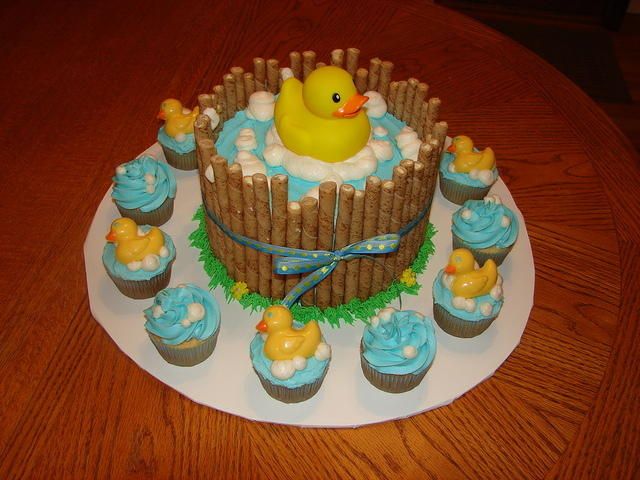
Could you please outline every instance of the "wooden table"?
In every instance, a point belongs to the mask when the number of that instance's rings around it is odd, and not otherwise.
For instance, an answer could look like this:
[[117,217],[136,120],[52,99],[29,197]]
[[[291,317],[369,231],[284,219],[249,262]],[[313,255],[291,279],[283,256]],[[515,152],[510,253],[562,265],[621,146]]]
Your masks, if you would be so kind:
[[[116,0],[101,6],[83,2],[21,2],[2,7],[0,105],[2,229],[0,235],[2,327],[0,331],[1,392],[0,399],[0,476],[34,478],[206,477],[235,478],[444,478],[637,477],[640,468],[639,393],[640,228],[638,222],[639,158],[629,142],[589,98],[548,64],[503,36],[458,14],[422,2],[344,2],[309,5],[291,1],[233,6],[233,2],[127,2]],[[85,234],[117,164],[130,159],[154,141],[158,125],[154,118],[160,101],[169,95],[192,102],[234,64],[249,66],[253,55],[285,57],[290,50],[312,48],[325,57],[332,48],[361,47],[363,59],[378,56],[395,62],[395,79],[415,76],[426,81],[443,101],[442,117],[449,122],[450,132],[469,133],[480,144],[496,149],[502,175],[526,218],[537,268],[535,305],[520,346],[492,378],[449,406],[405,420],[352,430],[316,430],[257,424],[195,404],[146,374],[122,353],[90,315],[81,252]]]

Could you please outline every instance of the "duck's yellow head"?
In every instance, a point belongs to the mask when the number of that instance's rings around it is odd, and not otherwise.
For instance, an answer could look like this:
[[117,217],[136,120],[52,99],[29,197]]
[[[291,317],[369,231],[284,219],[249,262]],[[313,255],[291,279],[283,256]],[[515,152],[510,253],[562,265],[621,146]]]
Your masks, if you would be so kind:
[[460,135],[453,138],[451,145],[448,147],[447,151],[453,153],[458,153],[456,152],[464,153],[473,151],[474,144],[471,138],[464,135]]
[[281,330],[292,327],[293,318],[289,309],[282,305],[274,305],[267,308],[264,313],[261,321],[256,325],[256,329],[262,332],[272,332]]
[[302,90],[303,101],[307,109],[316,116],[327,119],[336,118],[354,118],[361,110],[369,97],[358,94],[350,74],[343,69],[333,66],[325,66],[313,71],[304,82]]
[[472,254],[468,249],[463,248],[459,248],[452,251],[449,258],[449,262],[444,271],[448,274],[459,274],[471,272],[475,269],[475,260]]
[[138,227],[135,221],[131,220],[133,219],[123,217],[113,221],[109,232],[106,236],[106,240],[110,242],[114,242],[125,239],[133,237],[137,234]]
[[161,103],[160,110],[157,115],[157,118],[161,120],[165,120],[173,115],[181,113],[183,108],[181,102],[176,99],[170,98],[166,99]]

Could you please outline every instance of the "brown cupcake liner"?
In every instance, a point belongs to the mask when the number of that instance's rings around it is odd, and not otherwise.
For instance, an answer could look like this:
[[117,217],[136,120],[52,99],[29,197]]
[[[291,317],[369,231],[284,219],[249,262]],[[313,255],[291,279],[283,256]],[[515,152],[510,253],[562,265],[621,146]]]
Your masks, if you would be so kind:
[[452,243],[453,249],[461,248],[465,248],[471,251],[475,259],[481,267],[489,259],[493,259],[497,266],[501,265],[514,246],[513,245],[503,248],[495,246],[479,249],[471,247],[456,235],[452,232]]
[[133,299],[145,299],[154,297],[159,291],[167,287],[170,281],[172,266],[175,259],[168,264],[166,270],[147,280],[129,280],[121,278],[111,274],[105,266],[108,275],[122,294]]
[[479,321],[468,321],[455,316],[448,311],[442,306],[434,301],[433,308],[434,318],[438,325],[448,334],[461,338],[471,338],[477,336],[485,331],[490,326],[498,315]]
[[427,366],[423,371],[416,374],[412,373],[399,375],[395,374],[387,374],[379,372],[368,363],[363,354],[363,346],[361,342],[360,351],[361,368],[366,379],[375,387],[388,393],[403,393],[411,390],[417,387],[421,382],[432,365]]
[[149,212],[144,212],[139,209],[127,209],[121,206],[116,201],[116,206],[121,215],[121,216],[129,218],[135,221],[139,225],[145,225],[159,226],[167,222],[172,217],[174,206],[174,199],[169,197],[168,196],[161,206],[154,210]]
[[161,144],[164,154],[168,164],[177,169],[182,170],[194,170],[198,168],[196,153],[195,148],[193,151],[183,154],[177,152]]
[[492,185],[484,187],[474,187],[461,184],[458,183],[453,180],[447,179],[441,174],[439,183],[441,192],[446,199],[455,204],[462,205],[465,201],[470,199],[479,200],[483,199],[489,192]]
[[297,403],[305,401],[311,398],[317,393],[321,386],[329,368],[328,364],[323,373],[318,379],[311,383],[294,388],[289,388],[285,386],[274,384],[264,377],[254,368],[255,371],[265,391],[273,398],[284,403]]
[[191,339],[186,344],[172,345],[168,345],[163,342],[161,338],[154,334],[147,332],[152,342],[163,359],[169,363],[178,366],[187,367],[197,365],[207,359],[213,352],[215,348],[220,328],[218,327],[214,334],[208,338],[203,340]]

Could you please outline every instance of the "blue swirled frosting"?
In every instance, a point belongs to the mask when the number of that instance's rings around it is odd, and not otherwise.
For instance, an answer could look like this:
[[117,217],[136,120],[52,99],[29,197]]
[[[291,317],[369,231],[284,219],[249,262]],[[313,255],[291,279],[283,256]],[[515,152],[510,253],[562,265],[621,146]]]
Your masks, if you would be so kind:
[[[479,249],[495,246],[501,248],[505,248],[514,244],[518,235],[519,224],[517,218],[513,212],[503,204],[492,201],[476,200],[467,200],[460,209],[453,214],[452,221],[452,232],[470,247]],[[509,225],[505,227],[501,226],[503,216],[509,217],[510,221]],[[470,218],[466,219],[462,217],[462,212],[466,209],[470,210]]]
[[[449,180],[451,180],[464,185],[479,188],[489,187],[478,179],[474,179],[467,173],[454,173],[449,171],[449,165],[455,160],[454,154],[449,152],[444,152],[440,163],[439,170],[441,176]],[[492,170],[494,181],[498,178],[498,171],[496,165]]]
[[[146,321],[144,325],[147,331],[161,338],[164,344],[177,345],[192,339],[204,340],[212,336],[218,329],[220,325],[220,311],[217,303],[210,293],[192,284],[185,284],[184,286],[164,289],[157,294],[151,307],[144,310]],[[182,321],[188,317],[188,306],[192,303],[201,304],[204,308],[204,317],[185,326]],[[159,316],[154,316],[154,306],[159,306],[162,310]]]
[[[386,321],[383,316],[375,327],[372,323],[366,327],[363,333],[362,344],[362,355],[370,366],[381,373],[401,375],[408,374],[417,374],[432,364],[436,351],[436,342],[434,329],[431,320],[414,311],[394,311]],[[412,358],[406,358],[403,353],[404,347],[411,346],[416,349],[416,356]]]
[[[149,212],[155,210],[161,206],[167,198],[175,198],[177,186],[176,180],[168,165],[158,161],[148,156],[142,156],[122,165],[126,168],[126,173],[117,173],[112,179],[114,183],[112,197],[121,207],[128,209],[139,209],[143,212]],[[155,176],[154,189],[153,193],[147,193],[146,173]]]
[[[476,301],[477,307],[473,312],[468,312],[463,309],[457,309],[452,305],[453,296],[452,292],[444,285],[442,280],[443,276],[443,270],[441,270],[436,277],[433,284],[433,298],[434,302],[440,305],[453,315],[467,321],[479,321],[496,316],[499,312],[503,304],[503,299],[496,300],[488,294],[473,298]],[[487,301],[492,307],[492,311],[490,315],[486,316],[481,313],[479,305]]]
[[[169,235],[162,231],[164,239],[164,245],[167,249],[169,253],[167,257],[159,257],[160,264],[157,270],[152,271],[148,271],[141,269],[134,271],[129,270],[125,264],[119,262],[116,258],[115,253],[116,247],[114,243],[106,243],[103,251],[102,258],[104,266],[109,272],[113,276],[127,280],[139,281],[148,280],[165,271],[169,265],[175,258],[176,254],[176,250],[173,242]],[[144,233],[148,232],[151,227],[147,225],[139,226]]]
[[165,132],[164,126],[159,129],[157,137],[158,142],[162,145],[177,153],[182,154],[189,153],[195,150],[195,137],[193,133],[189,133],[185,135],[185,140],[181,142],[170,136]]
[[257,333],[254,337],[250,345],[250,355],[253,366],[259,374],[273,384],[287,387],[288,388],[295,388],[312,383],[319,379],[324,373],[328,367],[330,359],[320,361],[313,356],[307,359],[307,366],[302,370],[296,371],[293,376],[285,380],[278,379],[272,375],[271,370],[272,361],[264,355],[264,341],[261,334]]

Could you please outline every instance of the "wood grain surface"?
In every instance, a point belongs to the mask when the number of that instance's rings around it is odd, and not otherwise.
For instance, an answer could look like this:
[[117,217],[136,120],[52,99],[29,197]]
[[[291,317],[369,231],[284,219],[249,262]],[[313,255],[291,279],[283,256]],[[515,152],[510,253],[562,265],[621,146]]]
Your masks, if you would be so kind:
[[[630,143],[586,95],[542,60],[505,37],[461,15],[424,2],[227,2],[113,1],[109,2],[27,1],[0,5],[0,155],[1,160],[0,299],[3,317],[0,330],[0,477],[5,478],[429,478],[636,478],[640,475],[639,340],[640,284],[639,159]],[[81,247],[94,213],[109,184],[114,168],[154,143],[158,124],[154,119],[161,100],[170,95],[193,104],[198,93],[208,92],[231,65],[250,66],[254,55],[286,59],[289,51],[315,49],[325,62],[332,48],[360,47],[363,60],[376,56],[395,61],[394,78],[418,77],[430,83],[430,94],[443,99],[441,117],[449,122],[449,132],[469,133],[479,145],[491,145],[496,151],[502,175],[527,221],[536,267],[535,305],[520,345],[493,377],[449,406],[405,420],[351,430],[303,429],[253,423],[191,402],[135,366],[90,316]]]

